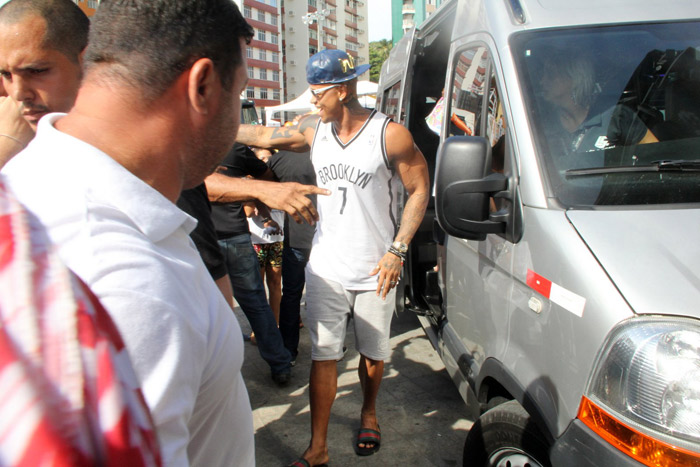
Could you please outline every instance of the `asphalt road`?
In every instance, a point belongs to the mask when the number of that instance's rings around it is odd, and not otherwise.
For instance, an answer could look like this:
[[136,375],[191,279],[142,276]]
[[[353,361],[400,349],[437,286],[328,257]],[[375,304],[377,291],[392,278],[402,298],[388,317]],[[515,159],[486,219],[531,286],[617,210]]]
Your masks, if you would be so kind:
[[[392,357],[385,365],[385,373],[378,401],[378,417],[382,432],[382,445],[380,450],[372,456],[358,458],[353,449],[353,437],[359,426],[361,394],[357,371],[359,356],[353,347],[354,337],[349,329],[347,340],[348,351],[343,361],[338,364],[339,375],[338,392],[333,408],[329,430],[329,466],[461,466],[463,444],[472,421],[467,418],[465,406],[437,354],[423,333],[415,316],[408,311],[394,317],[392,325]],[[286,465],[300,455],[308,445],[310,433],[309,426],[308,381],[310,366],[310,343],[307,330],[302,329],[299,355],[291,383],[282,389],[271,381],[269,369],[252,343],[246,341],[243,373],[250,396],[254,417],[257,465],[262,467]],[[251,329],[240,309],[236,307],[236,314],[245,333]]]

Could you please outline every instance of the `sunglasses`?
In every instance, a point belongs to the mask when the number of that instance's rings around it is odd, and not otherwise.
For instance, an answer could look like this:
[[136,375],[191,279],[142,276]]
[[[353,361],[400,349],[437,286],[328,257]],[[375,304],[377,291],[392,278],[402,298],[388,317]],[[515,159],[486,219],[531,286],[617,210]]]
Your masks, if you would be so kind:
[[326,91],[327,91],[333,88],[340,86],[340,84],[337,84],[333,85],[318,89],[310,89],[312,96],[318,100],[320,100]]

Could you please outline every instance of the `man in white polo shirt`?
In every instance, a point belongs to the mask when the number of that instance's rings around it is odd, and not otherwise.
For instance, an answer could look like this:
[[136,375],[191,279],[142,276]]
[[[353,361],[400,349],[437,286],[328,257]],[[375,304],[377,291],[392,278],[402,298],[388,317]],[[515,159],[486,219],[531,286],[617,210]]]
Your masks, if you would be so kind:
[[252,414],[240,371],[244,353],[241,332],[234,315],[205,268],[189,236],[196,222],[173,204],[183,189],[198,185],[210,174],[233,144],[240,117],[240,93],[246,88],[245,44],[254,33],[231,0],[134,0],[103,2],[92,22],[88,48],[84,54],[85,75],[74,106],[68,114],[48,114],[40,120],[35,138],[4,170],[17,197],[48,229],[63,261],[94,290],[120,330],[154,419],[165,465],[255,465]]

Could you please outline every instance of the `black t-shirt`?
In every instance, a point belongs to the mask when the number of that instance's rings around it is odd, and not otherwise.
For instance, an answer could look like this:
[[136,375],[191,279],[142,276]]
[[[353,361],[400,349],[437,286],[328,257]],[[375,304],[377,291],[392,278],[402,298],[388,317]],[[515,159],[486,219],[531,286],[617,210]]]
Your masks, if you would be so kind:
[[[225,239],[241,234],[249,232],[248,222],[241,202],[219,204],[216,203],[212,205],[212,217],[218,239]],[[266,164],[257,158],[251,149],[242,144],[236,143],[226,156],[221,164],[225,169],[220,173],[235,178],[241,178],[249,175],[259,179],[267,170]]]
[[223,254],[218,244],[213,222],[211,218],[211,208],[205,184],[203,183],[196,187],[183,191],[177,202],[177,206],[185,212],[197,219],[198,223],[196,228],[190,234],[209,272],[215,281],[226,275],[227,271]]
[[[276,177],[281,182],[296,182],[308,185],[316,185],[316,178],[309,152],[299,153],[287,151],[281,151],[272,155],[268,160],[268,165]],[[285,242],[288,242],[291,247],[296,248],[310,249],[315,230],[315,226],[305,223],[298,224],[286,214],[284,228]],[[311,195],[312,202],[316,205],[316,195]]]

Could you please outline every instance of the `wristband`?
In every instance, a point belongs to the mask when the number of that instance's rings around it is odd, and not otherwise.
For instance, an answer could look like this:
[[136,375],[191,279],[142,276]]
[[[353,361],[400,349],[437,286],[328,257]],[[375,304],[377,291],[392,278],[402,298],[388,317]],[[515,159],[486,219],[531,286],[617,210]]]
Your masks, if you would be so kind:
[[390,253],[391,253],[400,258],[402,263],[405,261],[405,253],[403,253],[393,246],[391,246],[388,251]]

